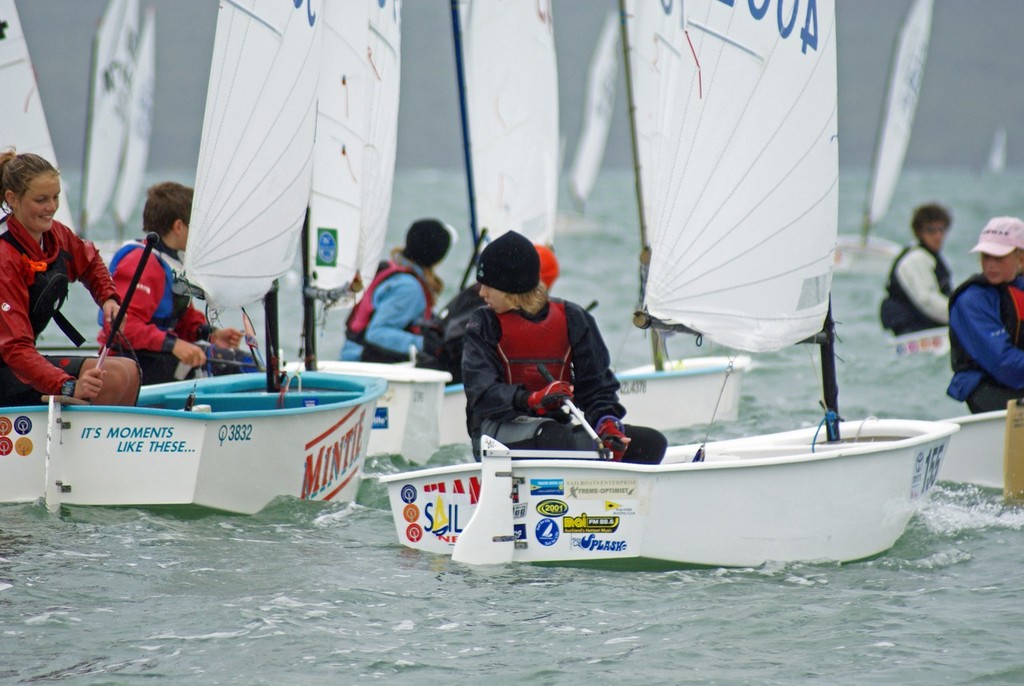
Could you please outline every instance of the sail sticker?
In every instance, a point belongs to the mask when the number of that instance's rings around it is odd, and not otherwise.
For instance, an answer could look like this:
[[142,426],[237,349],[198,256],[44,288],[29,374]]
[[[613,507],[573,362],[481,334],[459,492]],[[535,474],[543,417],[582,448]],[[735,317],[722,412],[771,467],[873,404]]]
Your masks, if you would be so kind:
[[338,229],[326,228],[321,227],[317,229],[317,239],[316,266],[321,267],[336,267],[338,255]]
[[820,274],[808,278],[803,281],[796,309],[801,310],[815,307],[827,301],[829,292],[829,280],[825,274]]
[[535,528],[535,536],[540,544],[546,546],[552,546],[557,542],[560,532],[556,520],[549,518],[540,519]]

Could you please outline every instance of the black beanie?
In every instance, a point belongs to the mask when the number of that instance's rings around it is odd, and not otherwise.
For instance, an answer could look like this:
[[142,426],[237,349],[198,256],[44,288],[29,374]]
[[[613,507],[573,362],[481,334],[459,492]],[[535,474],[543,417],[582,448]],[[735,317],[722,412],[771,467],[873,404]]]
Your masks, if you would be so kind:
[[477,283],[511,294],[521,294],[530,292],[538,285],[540,278],[540,261],[536,248],[527,238],[513,231],[509,231],[490,243],[479,256],[476,275]]
[[436,219],[422,219],[414,222],[407,231],[403,254],[411,261],[422,267],[432,267],[443,259],[449,248],[451,241],[451,235],[444,225]]

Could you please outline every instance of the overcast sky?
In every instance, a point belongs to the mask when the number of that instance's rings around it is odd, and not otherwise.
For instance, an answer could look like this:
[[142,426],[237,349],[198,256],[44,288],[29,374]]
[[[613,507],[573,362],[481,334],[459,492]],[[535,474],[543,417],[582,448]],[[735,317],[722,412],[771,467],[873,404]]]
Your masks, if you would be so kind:
[[[1024,92],[1021,82],[1024,60],[1020,48],[1024,26],[1024,0],[936,0],[932,39],[915,127],[908,155],[908,166],[982,166],[997,127],[1009,130],[1008,164],[1015,167],[1024,155]],[[403,11],[402,86],[397,165],[404,168],[462,167],[460,135],[452,51],[449,0],[405,0]],[[150,169],[192,168],[196,163],[218,2],[214,0],[142,0],[142,6],[157,6],[157,92]],[[108,0],[16,0],[32,56],[59,164],[67,170],[81,168],[92,35]],[[838,0],[840,165],[865,167],[870,161],[894,38],[911,0]],[[617,6],[615,0],[553,0],[561,95],[561,124],[567,147],[567,161],[571,157],[578,131],[587,62],[607,11]],[[620,72],[620,84],[606,166],[630,166],[627,120]],[[17,141],[0,140],[5,148]]]

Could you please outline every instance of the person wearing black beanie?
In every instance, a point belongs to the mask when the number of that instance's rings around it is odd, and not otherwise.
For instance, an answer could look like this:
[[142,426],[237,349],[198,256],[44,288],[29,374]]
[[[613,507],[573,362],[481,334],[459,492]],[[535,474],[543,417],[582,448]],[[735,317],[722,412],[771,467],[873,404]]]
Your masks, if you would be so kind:
[[[587,450],[617,461],[659,464],[668,445],[664,435],[653,429],[621,423],[626,411],[618,400],[619,383],[610,367],[610,356],[593,317],[577,303],[548,297],[546,285],[540,280],[540,260],[535,246],[523,236],[510,230],[491,242],[479,256],[476,275],[485,305],[472,313],[467,326],[462,357],[462,375],[467,401],[467,428],[478,461],[481,435],[488,435],[510,448],[552,450]],[[585,427],[572,424],[570,416],[563,410],[566,401],[575,402],[601,440],[595,445]]]
[[405,246],[393,249],[389,260],[381,263],[373,280],[346,320],[346,340],[341,352],[341,360],[390,363],[409,361],[412,354],[423,349],[423,324],[433,319],[435,299],[443,290],[443,281],[434,273],[434,267],[444,259],[455,237],[454,229],[439,220],[427,218],[414,221],[406,232]]

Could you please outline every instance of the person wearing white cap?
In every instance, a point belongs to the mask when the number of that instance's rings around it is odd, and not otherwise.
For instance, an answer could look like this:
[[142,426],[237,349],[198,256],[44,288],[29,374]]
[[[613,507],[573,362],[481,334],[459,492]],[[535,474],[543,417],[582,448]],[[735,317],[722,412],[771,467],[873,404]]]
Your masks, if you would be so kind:
[[982,272],[969,278],[954,291],[950,298],[950,329],[951,363],[954,374],[946,393],[957,400],[966,402],[972,413],[1005,409],[1009,400],[1024,397],[1024,276],[1024,220],[1005,216],[992,218],[982,230],[979,241],[970,252],[980,254]]
[[916,243],[904,249],[895,259],[886,285],[887,295],[881,304],[880,315],[882,325],[897,335],[948,325],[948,299],[953,285],[950,268],[940,253],[952,223],[951,214],[941,205],[929,203],[914,209],[911,225]]

